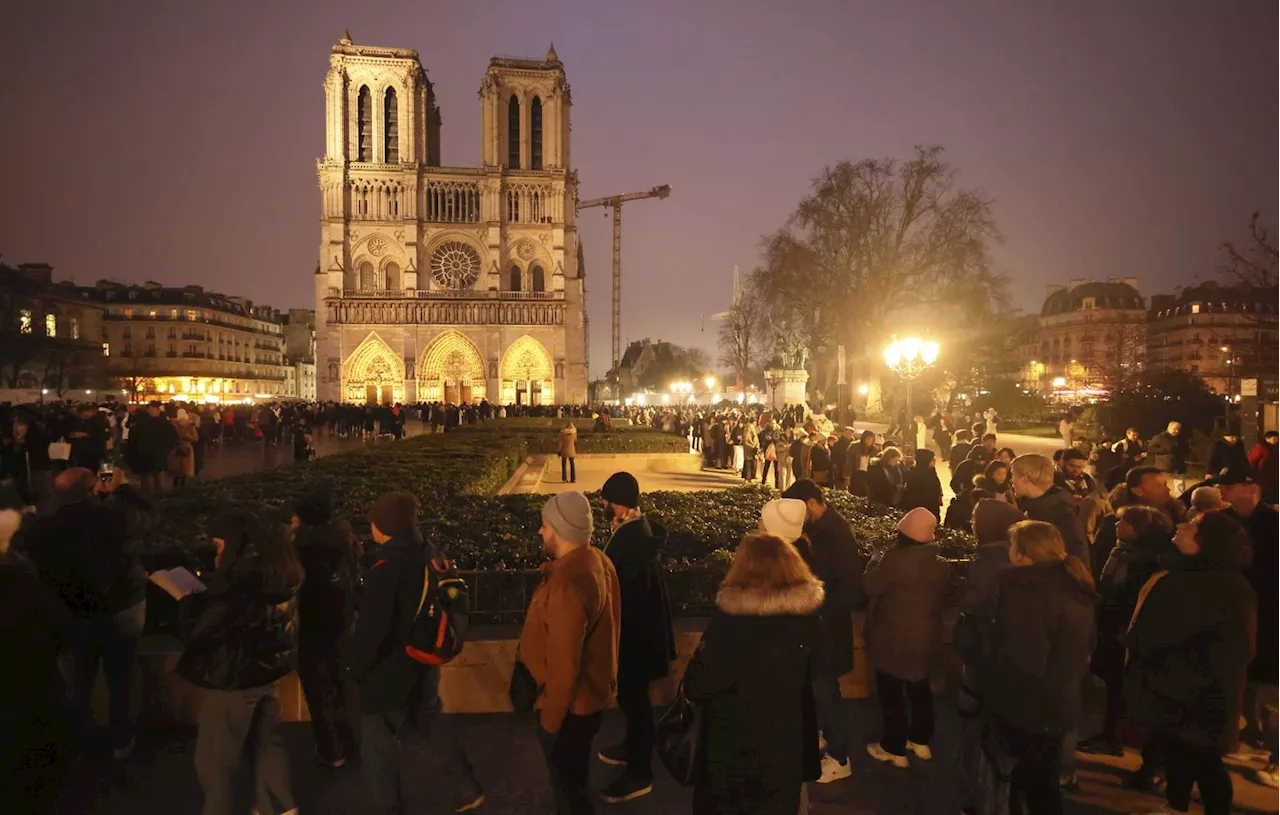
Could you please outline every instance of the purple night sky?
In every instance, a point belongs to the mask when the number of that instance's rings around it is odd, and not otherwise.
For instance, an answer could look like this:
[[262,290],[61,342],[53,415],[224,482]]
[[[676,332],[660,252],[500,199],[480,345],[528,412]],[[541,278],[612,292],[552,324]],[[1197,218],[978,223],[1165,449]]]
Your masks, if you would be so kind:
[[[469,2],[86,2],[18,0],[0,13],[0,252],[5,262],[47,261],[61,277],[203,285],[281,307],[311,306],[320,209],[314,164],[324,145],[323,81],[330,47],[348,27],[357,43],[417,48],[435,86],[444,120],[443,164],[474,167],[479,155],[478,84],[492,54],[542,56],[553,39],[574,90],[573,151],[583,199],[670,183],[672,198],[629,205],[624,214],[624,340],[649,336],[714,349],[714,323],[700,333],[700,316],[726,309],[734,263],[747,272],[758,262],[759,237],[781,225],[824,163],[908,153],[914,143],[942,143],[965,184],[986,189],[1005,237],[996,258],[1013,277],[1015,303],[1038,310],[1046,282],[1137,275],[1147,295],[1213,271],[1221,240],[1241,237],[1253,209],[1274,223],[1277,197],[1277,4],[1260,0],[1079,0],[1075,2],[776,0]],[[593,376],[603,374],[609,352],[610,232],[598,209],[580,216],[587,263]]]

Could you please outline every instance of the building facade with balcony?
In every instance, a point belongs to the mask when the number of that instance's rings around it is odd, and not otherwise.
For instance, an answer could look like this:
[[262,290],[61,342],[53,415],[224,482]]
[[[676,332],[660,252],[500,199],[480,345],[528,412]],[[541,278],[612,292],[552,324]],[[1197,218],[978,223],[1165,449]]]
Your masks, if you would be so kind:
[[311,309],[290,309],[285,316],[284,333],[286,362],[292,367],[290,395],[308,402],[317,401],[315,356],[316,354],[315,310]]
[[[52,266],[42,263],[25,263],[15,267],[0,264],[0,390],[30,393],[46,392],[46,398],[70,398],[88,392],[83,398],[92,398],[92,392],[107,386],[103,308],[82,298],[74,284],[68,281],[54,283]],[[13,401],[26,398],[18,394]]]
[[1022,340],[1018,345],[1024,385],[1046,394],[1098,395],[1136,381],[1145,363],[1147,311],[1135,277],[1104,281],[1073,280],[1066,286],[1052,285],[1048,287],[1032,342]]
[[105,308],[107,371],[135,400],[183,398],[193,401],[227,401],[266,400],[287,396],[282,315],[274,309],[254,305],[250,300],[207,291],[200,286],[166,287],[154,282],[131,286],[101,279],[94,287],[80,287],[80,297]]
[[1277,289],[1256,290],[1209,281],[1168,295],[1157,295],[1152,298],[1148,319],[1147,350],[1149,364],[1153,367],[1179,369],[1201,377],[1212,391],[1229,396],[1238,395],[1240,379],[1274,377],[1277,367]]
[[326,150],[317,164],[322,208],[321,237],[315,281],[316,380],[319,399],[356,403],[435,401],[545,404],[586,401],[587,381],[584,290],[574,213],[578,181],[569,161],[570,88],[553,47],[543,60],[492,58],[480,86],[481,154],[477,169],[440,166],[440,117],[432,88],[414,50],[357,45],[346,36],[332,50],[326,80]]

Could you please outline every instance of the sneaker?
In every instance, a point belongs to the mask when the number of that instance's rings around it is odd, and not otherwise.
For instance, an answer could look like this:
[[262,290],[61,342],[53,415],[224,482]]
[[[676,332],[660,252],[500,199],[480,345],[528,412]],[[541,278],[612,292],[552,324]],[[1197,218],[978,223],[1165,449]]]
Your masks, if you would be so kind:
[[485,793],[477,786],[473,786],[471,790],[457,797],[454,804],[453,812],[460,813],[473,811],[479,808],[485,801]]
[[625,773],[614,781],[603,788],[600,793],[601,799],[606,803],[615,804],[633,800],[649,794],[653,790],[652,780],[633,777]]
[[850,777],[852,773],[851,763],[847,760],[841,762],[828,754],[824,754],[821,760],[821,775],[816,783],[825,784]]
[[897,768],[906,769],[908,766],[908,761],[906,757],[890,753],[883,748],[878,742],[868,744],[866,748],[868,754],[875,760],[888,763]]
[[1272,788],[1276,788],[1280,787],[1280,769],[1278,769],[1277,764],[1269,764],[1265,767],[1257,771],[1255,775],[1257,781],[1262,784]]
[[1081,753],[1097,755],[1106,755],[1115,757],[1119,757],[1124,754],[1124,750],[1122,746],[1103,738],[1099,738],[1089,739],[1079,742],[1076,749]]
[[924,761],[932,760],[933,755],[928,745],[924,744],[919,744],[909,741],[906,744],[908,750],[918,759]]
[[602,749],[598,752],[597,757],[603,763],[613,766],[626,766],[628,763],[628,754],[625,745],[615,745],[617,746]]
[[131,738],[129,742],[123,747],[113,749],[112,753],[115,760],[122,760],[126,759],[131,755],[136,745],[136,736]]

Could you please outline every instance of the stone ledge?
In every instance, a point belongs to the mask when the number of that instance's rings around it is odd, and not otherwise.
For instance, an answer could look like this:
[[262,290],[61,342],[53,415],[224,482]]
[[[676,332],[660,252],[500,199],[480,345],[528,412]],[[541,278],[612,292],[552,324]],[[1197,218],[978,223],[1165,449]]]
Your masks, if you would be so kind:
[[[625,463],[628,470],[655,472],[676,472],[681,473],[702,472],[702,456],[697,453],[592,453],[575,456],[579,463],[600,462],[616,462]],[[543,475],[559,477],[559,456],[549,455],[543,465]]]

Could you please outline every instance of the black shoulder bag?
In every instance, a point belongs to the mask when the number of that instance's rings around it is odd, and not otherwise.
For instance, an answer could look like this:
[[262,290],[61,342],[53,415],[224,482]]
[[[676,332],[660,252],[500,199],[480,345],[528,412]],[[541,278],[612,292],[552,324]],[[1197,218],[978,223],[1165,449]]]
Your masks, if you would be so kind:
[[674,779],[682,785],[690,786],[699,782],[703,769],[703,753],[705,749],[704,726],[705,715],[703,707],[686,696],[682,682],[673,702],[656,722],[655,746],[658,757]]

